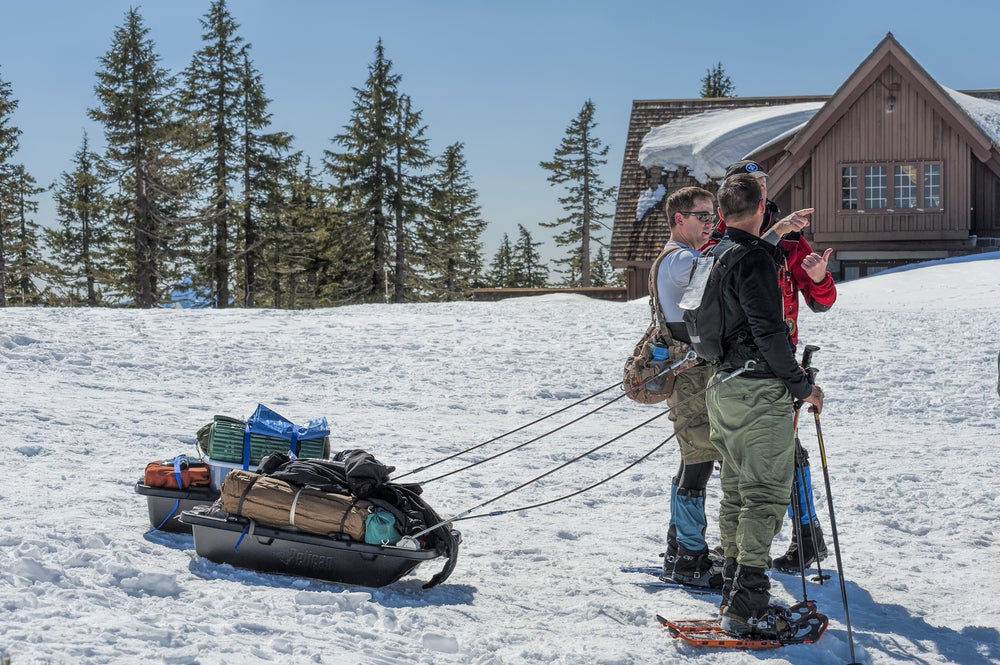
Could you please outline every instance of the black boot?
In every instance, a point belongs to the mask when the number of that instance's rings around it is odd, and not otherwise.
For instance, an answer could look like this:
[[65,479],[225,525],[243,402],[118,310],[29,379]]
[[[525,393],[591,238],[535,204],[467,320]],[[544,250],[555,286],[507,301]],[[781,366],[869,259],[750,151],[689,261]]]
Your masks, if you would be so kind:
[[677,557],[678,549],[678,544],[676,536],[676,529],[675,525],[671,524],[668,529],[667,542],[667,550],[663,555],[664,560],[663,565],[663,572],[660,578],[665,581],[672,581],[672,577]]
[[[811,525],[801,525],[801,539],[803,562],[806,567],[818,561],[824,560],[827,556],[828,552],[819,523],[814,521]],[[782,572],[795,573],[802,571],[799,555],[799,540],[797,532],[793,529],[791,544],[785,554],[772,562],[772,567]]]
[[689,551],[683,545],[679,545],[673,571],[673,581],[696,586],[715,588],[721,588],[723,585],[722,570],[710,556],[707,547],[699,551]]
[[765,569],[738,565],[736,571],[732,591],[722,612],[719,623],[722,628],[736,635],[764,637],[782,637],[790,631],[791,616],[787,609],[779,605],[771,603],[770,590],[770,580],[765,573]]
[[722,598],[719,609],[720,617],[726,610],[733,586],[737,567],[736,559],[732,557],[726,557],[723,562],[722,575],[723,582],[722,587]]

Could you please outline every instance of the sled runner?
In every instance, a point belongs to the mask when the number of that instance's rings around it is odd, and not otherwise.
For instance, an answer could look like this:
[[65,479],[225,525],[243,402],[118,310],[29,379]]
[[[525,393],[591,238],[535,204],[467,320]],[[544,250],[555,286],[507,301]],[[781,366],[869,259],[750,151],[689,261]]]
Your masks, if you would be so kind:
[[420,564],[443,556],[447,557],[445,569],[423,587],[433,586],[445,580],[450,573],[458,553],[458,534],[450,546],[444,549],[410,549],[395,546],[372,545],[347,538],[326,537],[261,525],[244,518],[225,515],[213,515],[206,506],[183,512],[180,520],[192,528],[197,555],[215,562],[266,572],[309,577],[341,583],[371,587],[381,587],[392,583],[415,570]]

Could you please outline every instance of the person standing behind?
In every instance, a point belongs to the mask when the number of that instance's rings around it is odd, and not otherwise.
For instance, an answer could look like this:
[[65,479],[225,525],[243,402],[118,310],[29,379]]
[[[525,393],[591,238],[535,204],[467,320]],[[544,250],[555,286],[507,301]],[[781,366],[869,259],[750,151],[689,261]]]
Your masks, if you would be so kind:
[[[705,538],[707,523],[705,508],[705,489],[720,455],[709,439],[709,428],[704,392],[712,372],[711,367],[702,362],[676,375],[673,393],[668,397],[669,417],[673,422],[681,453],[681,462],[677,473],[672,479],[670,497],[670,517],[662,578],[696,586],[720,588],[722,584],[721,572],[714,570]],[[698,249],[708,241],[717,219],[713,194],[699,187],[683,187],[666,198],[665,210],[670,228],[670,238],[656,276],[656,289],[663,316],[674,339],[690,344],[679,303],[689,280],[692,264],[699,255]]]
[[[813,250],[800,231],[809,224],[808,217],[812,209],[799,210],[779,220],[779,207],[767,197],[767,175],[756,161],[744,160],[728,166],[725,178],[741,173],[748,173],[756,178],[765,200],[765,211],[761,229],[764,239],[777,245],[782,255],[778,267],[778,279],[782,291],[784,315],[793,344],[798,344],[799,293],[813,312],[826,312],[835,303],[837,295],[836,286],[827,266],[833,250],[829,248],[821,255]],[[803,562],[806,567],[827,557],[827,549],[815,507],[808,453],[796,437],[797,484],[799,492],[793,495],[786,514],[793,520],[798,512],[801,528],[792,530],[792,540],[785,554],[773,560],[772,567],[783,572],[799,572]],[[802,563],[798,557],[801,531]]]
[[720,295],[723,312],[721,330],[715,331],[722,343],[723,356],[716,370],[720,380],[752,360],[755,367],[716,386],[707,396],[711,441],[723,456],[721,476],[722,495],[719,517],[723,553],[725,557],[723,596],[720,606],[720,626],[739,635],[780,636],[788,626],[788,609],[771,604],[770,580],[766,573],[771,543],[780,528],[791,491],[794,454],[792,415],[793,398],[809,402],[817,413],[821,410],[824,395],[818,386],[813,386],[796,361],[784,319],[773,246],[759,237],[766,202],[756,178],[748,174],[737,174],[724,182],[718,193],[719,211],[725,222],[730,243],[723,242],[712,251],[739,250],[746,253],[724,273]]

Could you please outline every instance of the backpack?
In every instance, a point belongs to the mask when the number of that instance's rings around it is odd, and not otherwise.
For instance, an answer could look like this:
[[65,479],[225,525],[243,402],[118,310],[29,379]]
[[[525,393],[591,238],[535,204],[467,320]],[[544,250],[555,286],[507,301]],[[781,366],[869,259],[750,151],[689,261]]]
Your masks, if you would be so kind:
[[[651,315],[651,322],[625,363],[623,373],[622,388],[631,400],[644,404],[654,404],[666,400],[673,392],[676,375],[690,368],[695,362],[686,363],[661,376],[657,376],[674,360],[681,358],[686,354],[690,346],[673,338],[666,323],[659,301],[656,283],[659,267],[666,255],[680,248],[677,244],[664,249],[654,262],[650,270],[648,284]],[[666,358],[654,360],[654,352],[662,353],[665,349],[668,353]]]
[[684,311],[684,322],[691,340],[691,346],[700,357],[713,366],[721,364],[724,354],[722,337],[725,327],[725,320],[722,293],[723,283],[734,265],[751,251],[752,247],[728,241],[724,240],[697,259],[692,268],[692,275],[687,288],[679,304]]

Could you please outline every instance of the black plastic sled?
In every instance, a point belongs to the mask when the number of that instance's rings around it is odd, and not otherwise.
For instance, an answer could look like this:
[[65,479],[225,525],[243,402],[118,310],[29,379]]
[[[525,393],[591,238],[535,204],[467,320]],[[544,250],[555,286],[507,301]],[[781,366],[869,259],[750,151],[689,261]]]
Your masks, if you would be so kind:
[[417,568],[420,564],[443,556],[447,558],[444,569],[423,586],[429,588],[443,582],[452,571],[457,560],[460,536],[456,530],[446,547],[438,549],[411,549],[387,545],[374,545],[347,539],[343,540],[261,525],[241,517],[221,514],[211,514],[208,507],[183,511],[180,521],[192,529],[197,554],[211,561],[264,572],[302,576],[352,585],[379,587],[394,583]]
[[209,505],[219,498],[219,491],[210,487],[192,487],[179,490],[148,486],[140,479],[135,486],[135,493],[146,496],[150,523],[153,528],[164,531],[180,533],[192,533],[191,526],[180,521],[181,513],[186,510],[190,510],[200,505]]

